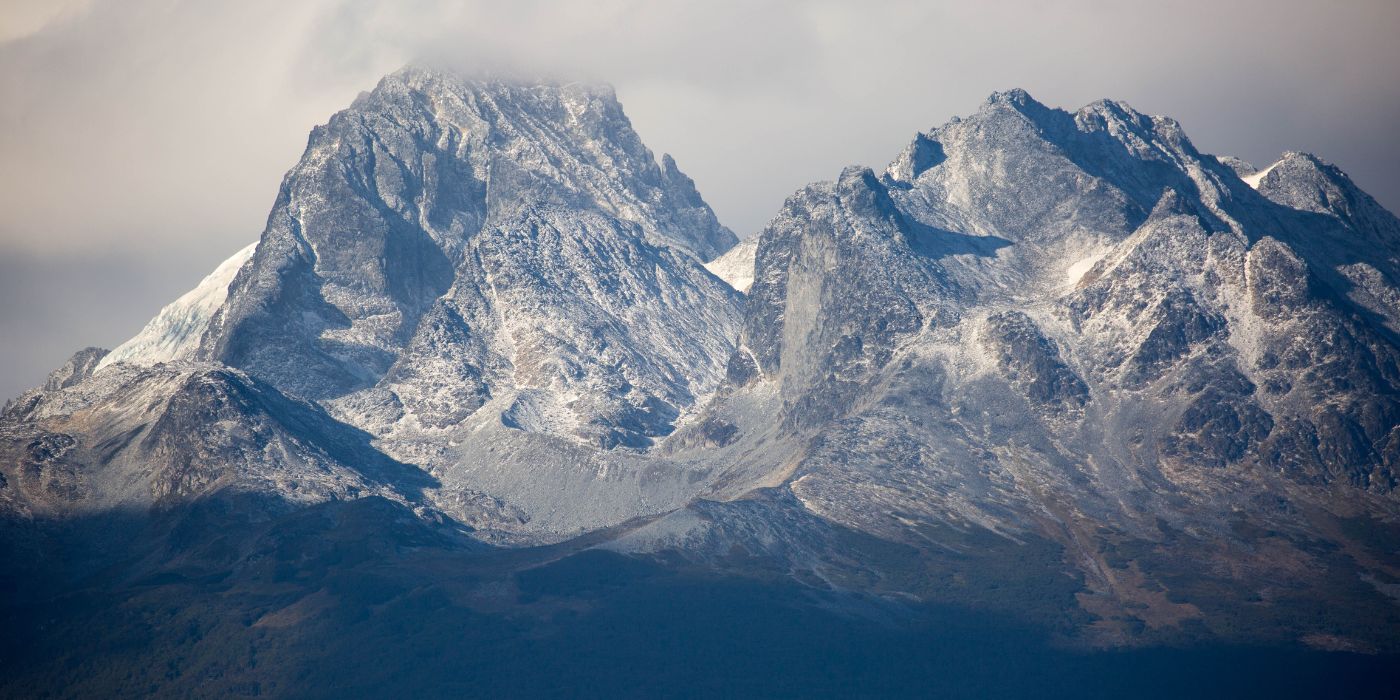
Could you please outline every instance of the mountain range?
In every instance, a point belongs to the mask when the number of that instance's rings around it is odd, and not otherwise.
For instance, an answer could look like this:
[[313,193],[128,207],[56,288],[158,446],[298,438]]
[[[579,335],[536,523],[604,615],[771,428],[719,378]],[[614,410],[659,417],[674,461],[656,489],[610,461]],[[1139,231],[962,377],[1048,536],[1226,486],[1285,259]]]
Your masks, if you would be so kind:
[[[1324,159],[1291,151],[1266,168],[1197,151],[1178,122],[1103,100],[1071,112],[1044,106],[1019,90],[993,94],[974,114],[918,134],[883,170],[856,166],[794,192],[762,231],[742,242],[723,226],[670,155],[656,160],[607,86],[480,79],[409,66],[312,131],[305,153],[284,179],[263,233],[115,350],[82,349],[40,386],[7,403],[0,421],[0,511],[11,639],[3,651],[9,692],[332,695],[338,681],[401,690],[419,687],[344,650],[330,663],[317,650],[357,639],[399,644],[434,672],[533,639],[604,642],[610,612],[688,596],[738,619],[736,610],[822,611],[899,630],[951,611],[1038,634],[1054,650],[1254,648],[1389,661],[1400,642],[1400,221]],[[479,678],[464,694],[491,694]]]

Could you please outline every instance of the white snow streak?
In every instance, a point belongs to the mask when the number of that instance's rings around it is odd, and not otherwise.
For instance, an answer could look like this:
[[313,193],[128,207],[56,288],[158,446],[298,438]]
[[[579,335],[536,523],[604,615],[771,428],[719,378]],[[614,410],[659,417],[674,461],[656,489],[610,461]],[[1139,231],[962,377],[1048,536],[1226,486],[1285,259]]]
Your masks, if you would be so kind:
[[723,255],[705,265],[706,269],[738,291],[744,293],[748,293],[753,281],[757,240],[756,236],[740,242]]
[[1240,178],[1252,188],[1257,190],[1265,176],[1282,162],[1282,159],[1253,174]]
[[185,358],[198,347],[199,342],[213,315],[226,299],[228,288],[237,273],[252,256],[256,248],[256,241],[223,262],[194,288],[164,308],[135,336],[116,348],[99,363],[97,370],[117,362],[148,366]]

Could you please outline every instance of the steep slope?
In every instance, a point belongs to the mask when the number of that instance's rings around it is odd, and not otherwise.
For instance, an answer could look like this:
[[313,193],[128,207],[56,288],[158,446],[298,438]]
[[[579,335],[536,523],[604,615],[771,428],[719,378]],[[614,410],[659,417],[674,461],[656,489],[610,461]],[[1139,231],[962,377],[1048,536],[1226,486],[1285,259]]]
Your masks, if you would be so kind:
[[735,245],[728,252],[706,264],[706,268],[713,274],[723,280],[739,292],[748,293],[753,281],[754,264],[757,247],[757,238],[750,238]]
[[[1195,150],[1177,123],[1112,102],[1098,102],[1071,114],[1045,107],[1015,90],[994,96],[976,115],[919,135],[882,175],[860,167],[797,192],[760,236],[739,346],[717,398],[694,424],[666,443],[674,459],[707,459],[729,474],[712,498],[771,498],[778,510],[798,508],[828,524],[923,548],[987,548],[968,531],[1061,547],[1064,566],[1086,582],[1080,602],[1104,640],[1175,634],[1188,620],[1213,630],[1277,628],[1289,605],[1327,603],[1364,644],[1391,638],[1362,620],[1396,618],[1391,586],[1400,564],[1381,542],[1400,522],[1396,475],[1400,353],[1395,337],[1396,221],[1335,169],[1309,156],[1289,155],[1251,187],[1223,162]],[[706,531],[737,534],[728,543],[793,557],[827,579],[852,575],[805,548],[812,530],[719,522],[690,513],[664,519],[633,538],[639,550],[689,548]],[[899,579],[899,563],[867,564],[879,579]]]
[[465,80],[412,67],[384,79],[376,89],[314,131],[302,161],[288,174],[253,262],[234,281],[227,302],[213,319],[198,356],[245,369],[285,390],[315,400],[341,399],[341,415],[364,425],[435,429],[456,425],[491,398],[521,394],[520,412],[549,417],[514,422],[523,429],[574,437],[600,447],[643,446],[669,431],[677,415],[716,383],[737,319],[737,297],[700,267],[735,242],[668,156],[659,164],[636,136],[609,88]]
[[250,244],[223,262],[194,288],[161,310],[137,335],[115,348],[102,359],[97,370],[119,361],[144,366],[193,358],[214,314],[226,300],[229,286],[239,271],[253,255],[257,244]]

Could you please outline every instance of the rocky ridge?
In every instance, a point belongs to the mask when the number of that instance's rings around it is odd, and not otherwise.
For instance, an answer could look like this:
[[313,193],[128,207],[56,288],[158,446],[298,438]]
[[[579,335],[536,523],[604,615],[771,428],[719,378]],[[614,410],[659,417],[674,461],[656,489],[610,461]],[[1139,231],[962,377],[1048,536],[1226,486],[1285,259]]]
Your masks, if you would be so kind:
[[[656,162],[605,87],[471,81],[412,67],[391,76],[313,133],[305,155],[285,180],[262,238],[110,356],[90,348],[4,411],[0,502],[14,518],[50,518],[122,508],[168,509],[231,492],[270,494],[292,506],[376,496],[468,537],[504,545],[555,543],[586,535],[631,556],[677,557],[713,570],[752,575],[755,560],[808,586],[924,600],[967,600],[1028,615],[1028,591],[1073,590],[1051,615],[1093,644],[1127,644],[1205,634],[1234,639],[1283,638],[1331,648],[1393,648],[1400,563],[1385,543],[1400,530],[1396,491],[1400,446],[1400,223],[1331,164],[1294,152],[1266,168],[1198,152],[1178,123],[1105,100],[1071,113],[1046,107],[1021,91],[994,94],[977,113],[920,134],[881,172],[858,166],[797,191],[759,235],[737,246],[669,156]],[[1340,621],[1298,622],[1289,611],[1319,606]]]

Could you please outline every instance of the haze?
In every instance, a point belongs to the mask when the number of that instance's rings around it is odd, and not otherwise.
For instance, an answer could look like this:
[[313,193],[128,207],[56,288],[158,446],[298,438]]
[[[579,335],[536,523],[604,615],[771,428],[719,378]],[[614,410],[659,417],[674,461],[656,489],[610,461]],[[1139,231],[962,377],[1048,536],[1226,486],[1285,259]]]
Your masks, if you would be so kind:
[[0,7],[0,398],[16,395],[83,345],[116,345],[230,254],[258,237],[283,173],[299,156],[309,130],[402,63],[424,59],[481,69],[611,82],[649,147],[673,154],[726,224],[744,237],[758,230],[791,192],[808,181],[833,178],[846,163],[883,166],[919,131],[974,111],[991,91],[1021,86],[1045,103],[1070,109],[1104,96],[1125,100],[1143,111],[1177,117],[1200,149],[1266,165],[1287,149],[1313,152],[1337,164],[1393,211],[1400,208],[1400,80],[1400,4],[1383,0],[1334,3],[1283,1],[1140,3],[1082,0],[988,3],[963,2],[453,2],[426,0],[380,4],[355,0],[204,2],[176,0],[11,1]]

